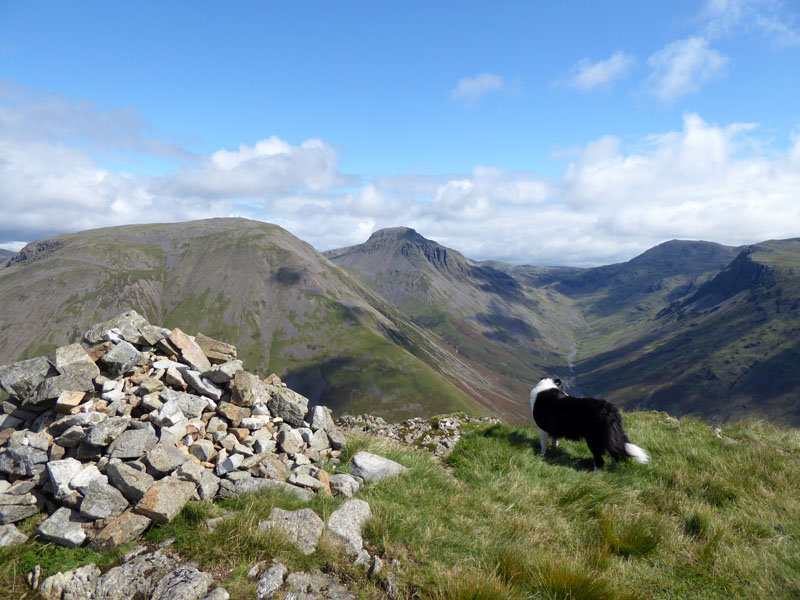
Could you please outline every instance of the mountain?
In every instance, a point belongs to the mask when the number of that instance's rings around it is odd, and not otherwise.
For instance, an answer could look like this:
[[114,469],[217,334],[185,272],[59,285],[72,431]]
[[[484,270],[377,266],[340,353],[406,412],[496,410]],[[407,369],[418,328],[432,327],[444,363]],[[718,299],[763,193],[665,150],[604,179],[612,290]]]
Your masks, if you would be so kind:
[[31,243],[0,267],[0,363],[46,353],[81,336],[82,328],[132,307],[158,324],[206,334],[237,345],[249,371],[275,372],[302,394],[341,413],[369,412],[399,418],[460,409],[495,414],[511,422],[529,421],[528,390],[543,375],[560,375],[576,393],[605,397],[623,407],[656,409],[721,421],[753,415],[800,424],[800,346],[800,239],[777,240],[739,248],[701,241],[669,240],[624,263],[591,268],[517,266],[495,261],[474,261],[403,226],[377,231],[364,244],[321,253],[277,226],[241,219],[216,219],[186,223],[119,227],[71,234]]
[[395,305],[417,325],[433,332],[464,357],[476,364],[496,382],[496,390],[520,403],[521,417],[528,418],[527,396],[532,385],[570,352],[576,332],[585,326],[582,316],[560,292],[527,285],[503,270],[467,259],[460,253],[425,238],[412,229],[398,227],[376,231],[364,244],[323,253],[332,262],[357,274],[369,288]]
[[[625,264],[599,268],[554,284],[556,288],[569,295],[583,311],[589,325],[580,344],[574,371],[578,388],[585,393],[607,396],[628,407],[652,408],[678,414],[691,413],[715,422],[755,415],[800,424],[800,408],[795,401],[800,393],[800,240],[791,239],[735,248],[691,242],[668,242]],[[693,256],[684,266],[673,261],[674,256]]]
[[125,226],[70,234],[30,244],[0,267],[0,364],[52,352],[56,347],[77,341],[88,326],[133,307],[151,321],[189,331],[198,331],[236,345],[248,369],[263,375],[273,371],[315,403],[322,403],[340,412],[376,411],[398,417],[455,410],[486,412],[474,398],[484,398],[492,387],[458,356],[442,350],[440,341],[418,327],[344,271],[335,266],[308,245],[277,226],[243,219],[213,219],[185,223]]

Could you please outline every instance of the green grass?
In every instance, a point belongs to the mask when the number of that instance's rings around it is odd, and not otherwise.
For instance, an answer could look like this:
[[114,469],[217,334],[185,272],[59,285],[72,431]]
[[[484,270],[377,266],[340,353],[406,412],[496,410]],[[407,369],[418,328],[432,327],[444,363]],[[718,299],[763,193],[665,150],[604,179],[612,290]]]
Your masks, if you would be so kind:
[[[800,462],[797,431],[754,422],[724,428],[722,432],[740,443],[726,443],[700,421],[670,419],[662,413],[623,414],[628,435],[652,455],[651,463],[645,466],[626,461],[613,470],[593,472],[591,456],[584,443],[566,442],[543,457],[538,454],[538,435],[533,428],[502,425],[473,426],[445,462],[378,437],[352,436],[344,460],[360,450],[368,450],[399,461],[411,470],[402,476],[365,487],[358,495],[370,504],[373,515],[364,532],[368,547],[388,564],[396,558],[402,566],[398,573],[405,599],[622,599],[796,598],[800,592]],[[279,558],[292,568],[332,572],[364,598],[382,598],[381,583],[349,564],[349,560],[323,545],[312,557],[301,556],[275,534],[259,533],[257,525],[276,506],[295,510],[305,505],[293,497],[275,493],[252,495],[217,504],[191,504],[170,524],[152,528],[145,537],[150,544],[175,537],[174,548],[216,576],[235,598],[253,598],[254,583],[245,575],[254,562]],[[38,563],[49,573],[93,561],[107,567],[122,553],[102,554],[29,542],[17,548],[0,551],[0,599],[19,598],[25,590],[21,577]],[[319,495],[309,505],[325,519],[343,500]],[[212,533],[203,526],[204,519],[231,511],[236,515]],[[35,528],[35,518],[22,525],[28,532]]]

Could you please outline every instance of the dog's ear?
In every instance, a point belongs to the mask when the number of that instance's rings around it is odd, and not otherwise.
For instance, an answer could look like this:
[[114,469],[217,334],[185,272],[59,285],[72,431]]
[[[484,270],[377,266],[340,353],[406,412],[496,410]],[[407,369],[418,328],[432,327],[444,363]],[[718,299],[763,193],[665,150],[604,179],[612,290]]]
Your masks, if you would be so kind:
[[554,383],[559,387],[563,386],[562,385],[562,383],[561,379],[557,378],[555,380],[554,378]]

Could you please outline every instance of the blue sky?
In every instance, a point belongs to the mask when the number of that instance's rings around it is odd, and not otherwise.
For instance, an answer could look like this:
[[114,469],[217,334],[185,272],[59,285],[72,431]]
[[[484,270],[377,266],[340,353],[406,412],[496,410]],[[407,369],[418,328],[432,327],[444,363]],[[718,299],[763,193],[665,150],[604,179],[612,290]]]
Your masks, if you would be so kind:
[[278,223],[321,250],[362,242],[377,228],[405,224],[476,259],[494,258],[519,263],[592,265],[625,260],[668,238],[703,239],[734,245],[800,235],[800,5],[769,0],[711,0],[707,2],[432,3],[272,2],[202,3],[0,2],[0,247],[12,248],[49,235],[102,226],[237,215]]

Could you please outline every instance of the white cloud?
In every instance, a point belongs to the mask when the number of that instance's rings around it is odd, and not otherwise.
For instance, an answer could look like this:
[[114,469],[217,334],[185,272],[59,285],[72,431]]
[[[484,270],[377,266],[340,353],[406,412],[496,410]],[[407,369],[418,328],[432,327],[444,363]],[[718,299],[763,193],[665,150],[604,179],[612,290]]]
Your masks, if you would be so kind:
[[634,56],[618,50],[610,58],[593,63],[588,59],[582,59],[573,67],[571,76],[564,83],[568,86],[583,91],[590,91],[600,87],[607,86],[626,75],[637,62]]
[[490,73],[483,73],[471,78],[468,77],[460,79],[457,85],[450,93],[451,99],[462,103],[466,106],[472,106],[488,93],[505,90],[506,86],[504,80],[501,76]]
[[[0,124],[0,247],[18,249],[21,240],[30,241],[55,234],[120,224],[177,221],[237,215],[276,223],[321,250],[361,243],[376,229],[404,224],[475,259],[500,259],[518,263],[590,265],[625,260],[669,238],[704,239],[733,245],[800,235],[800,213],[796,209],[800,178],[800,135],[786,149],[778,149],[753,123],[709,124],[696,114],[687,114],[679,131],[657,132],[632,142],[608,134],[571,150],[571,162],[562,174],[546,178],[534,173],[478,165],[469,173],[453,174],[376,176],[362,181],[339,173],[338,154],[330,144],[314,139],[295,145],[275,137],[193,158],[168,174],[155,176],[116,173],[100,165],[89,147],[69,143],[76,134],[101,140],[105,134],[88,118],[85,133],[73,123],[69,136],[38,129],[27,140],[24,134],[31,111],[15,110],[13,102],[0,103],[4,120]],[[135,133],[121,137],[120,146],[137,146]],[[37,118],[47,122],[48,116],[42,108]]]
[[740,31],[754,31],[761,34],[778,46],[795,46],[800,44],[800,31],[796,25],[797,15],[788,12],[784,3],[777,0],[707,0],[700,14],[700,18],[704,25],[706,35],[712,38],[733,35]]
[[708,40],[701,37],[691,37],[670,43],[650,56],[648,63],[652,71],[647,83],[648,89],[662,101],[671,102],[678,98],[698,91],[703,84],[723,73],[729,62],[728,57],[709,47]]

